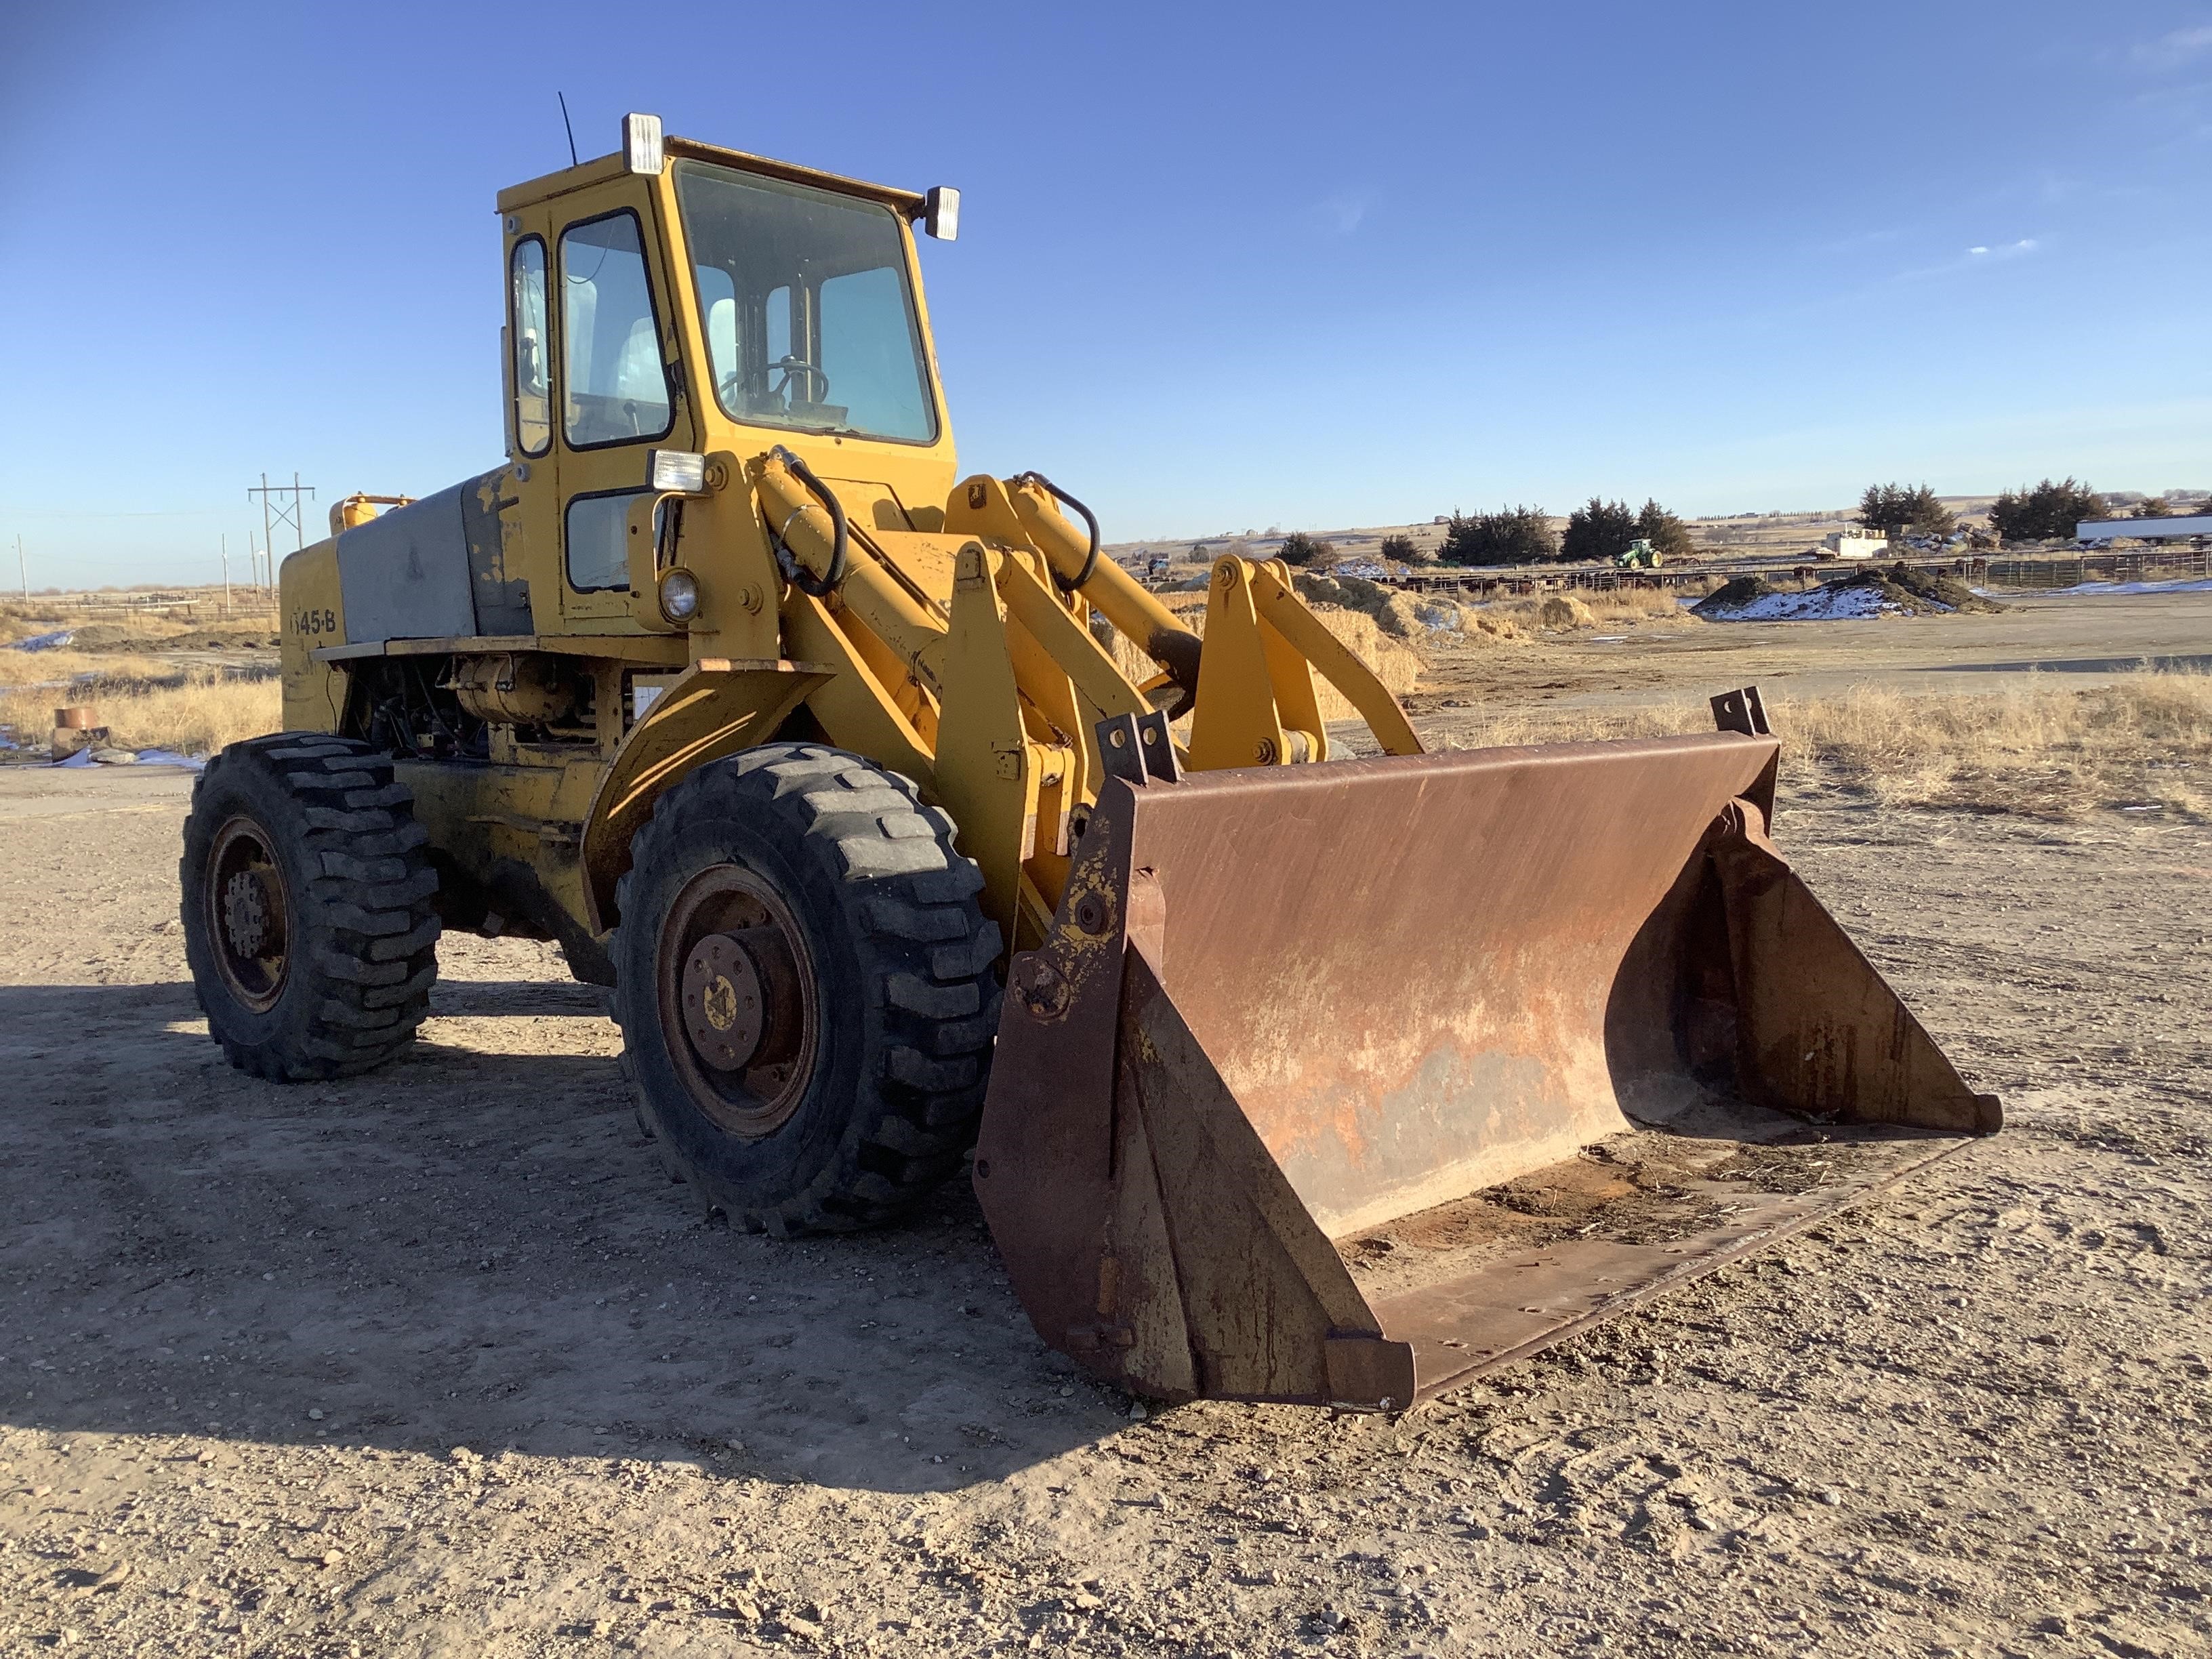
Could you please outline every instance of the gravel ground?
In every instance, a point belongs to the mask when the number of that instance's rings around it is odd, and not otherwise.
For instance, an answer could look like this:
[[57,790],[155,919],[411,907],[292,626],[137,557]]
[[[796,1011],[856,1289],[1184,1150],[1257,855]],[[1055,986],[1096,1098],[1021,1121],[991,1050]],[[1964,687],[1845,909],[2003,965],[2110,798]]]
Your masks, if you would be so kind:
[[0,775],[0,1653],[465,1656],[1042,1651],[1133,1655],[1720,1654],[2183,1656],[2212,1650],[2212,1320],[2207,1320],[2208,1087],[2212,1087],[2212,831],[2113,818],[2065,828],[1785,797],[1777,836],[1977,1084],[2005,1095],[2008,1128],[1877,1201],[1489,1381],[1395,1418],[1204,1404],[1140,1418],[1039,1346],[1006,1286],[971,1197],[956,1182],[903,1231],[793,1246],[714,1229],[664,1180],[635,1127],[597,1000],[538,945],[453,939],[424,1039],[385,1072],[340,1085],[271,1087],[224,1067],[195,1013],[173,915],[183,781],[148,772]]

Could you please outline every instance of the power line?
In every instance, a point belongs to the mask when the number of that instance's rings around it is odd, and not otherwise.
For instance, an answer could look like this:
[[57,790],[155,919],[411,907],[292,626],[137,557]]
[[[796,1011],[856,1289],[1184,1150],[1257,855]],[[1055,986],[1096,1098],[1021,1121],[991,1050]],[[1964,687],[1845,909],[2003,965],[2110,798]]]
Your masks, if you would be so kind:
[[[249,497],[260,496],[264,514],[264,551],[273,567],[274,527],[288,523],[295,529],[297,550],[304,550],[304,523],[301,513],[302,496],[313,496],[315,487],[301,485],[296,471],[291,485],[270,485],[264,471],[260,486],[247,489]],[[288,501],[279,505],[275,498],[281,496],[289,497]]]
[[228,508],[211,507],[143,511],[99,512],[89,513],[37,510],[15,514],[17,517],[44,520],[106,520],[215,516],[227,514]]

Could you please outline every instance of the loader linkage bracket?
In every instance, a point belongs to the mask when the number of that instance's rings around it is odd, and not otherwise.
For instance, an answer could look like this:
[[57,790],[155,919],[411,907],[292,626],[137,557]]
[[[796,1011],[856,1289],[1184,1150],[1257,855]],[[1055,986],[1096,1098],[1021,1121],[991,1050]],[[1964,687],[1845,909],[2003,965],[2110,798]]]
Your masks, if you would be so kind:
[[1772,735],[1759,688],[1754,685],[1713,696],[1709,700],[1717,730],[1758,737]]
[[1166,712],[1155,710],[1141,715],[1126,714],[1101,720],[1095,729],[1099,750],[1106,774],[1138,787],[1152,782],[1178,782],[1182,775]]

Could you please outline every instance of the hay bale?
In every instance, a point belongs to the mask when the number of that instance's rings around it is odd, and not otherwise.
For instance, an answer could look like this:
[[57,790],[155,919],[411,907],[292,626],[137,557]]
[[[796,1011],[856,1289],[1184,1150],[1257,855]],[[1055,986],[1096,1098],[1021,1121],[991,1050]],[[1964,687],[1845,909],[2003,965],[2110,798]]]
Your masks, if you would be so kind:
[[1564,593],[1546,596],[1536,607],[1535,619],[1538,626],[1549,629],[1564,629],[1588,628],[1594,625],[1595,618],[1589,605],[1578,598]]
[[1421,625],[1415,641],[1424,646],[1489,646],[1504,642],[1527,642],[1528,637],[1510,615],[1492,606],[1463,605],[1447,598],[1401,595],[1395,601]]
[[1472,608],[1462,609],[1462,636],[1468,642],[1478,644],[1508,641],[1525,641],[1526,637],[1510,618]]
[[[1416,651],[1386,635],[1373,618],[1359,611],[1317,608],[1315,614],[1330,631],[1367,665],[1393,696],[1402,698],[1416,690],[1425,661]],[[1358,720],[1358,711],[1331,686],[1316,676],[1319,708],[1324,721]]]

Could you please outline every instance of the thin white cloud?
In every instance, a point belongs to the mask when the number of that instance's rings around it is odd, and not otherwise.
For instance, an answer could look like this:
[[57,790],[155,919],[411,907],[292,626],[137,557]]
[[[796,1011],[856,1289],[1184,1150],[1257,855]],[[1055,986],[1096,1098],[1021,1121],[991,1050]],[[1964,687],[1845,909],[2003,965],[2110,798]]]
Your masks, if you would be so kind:
[[1310,211],[1316,222],[1322,228],[1336,235],[1348,235],[1357,229],[1364,220],[1367,204],[1363,198],[1340,193],[1325,198],[1313,205]]
[[2176,29],[2154,41],[2136,46],[2132,54],[2137,61],[2163,69],[2181,65],[2212,50],[2212,24]]
[[2039,239],[2027,236],[2007,244],[1972,245],[1957,255],[1935,264],[1899,271],[1893,280],[1909,281],[1936,277],[1970,269],[2023,258],[2039,251],[2043,244]]

